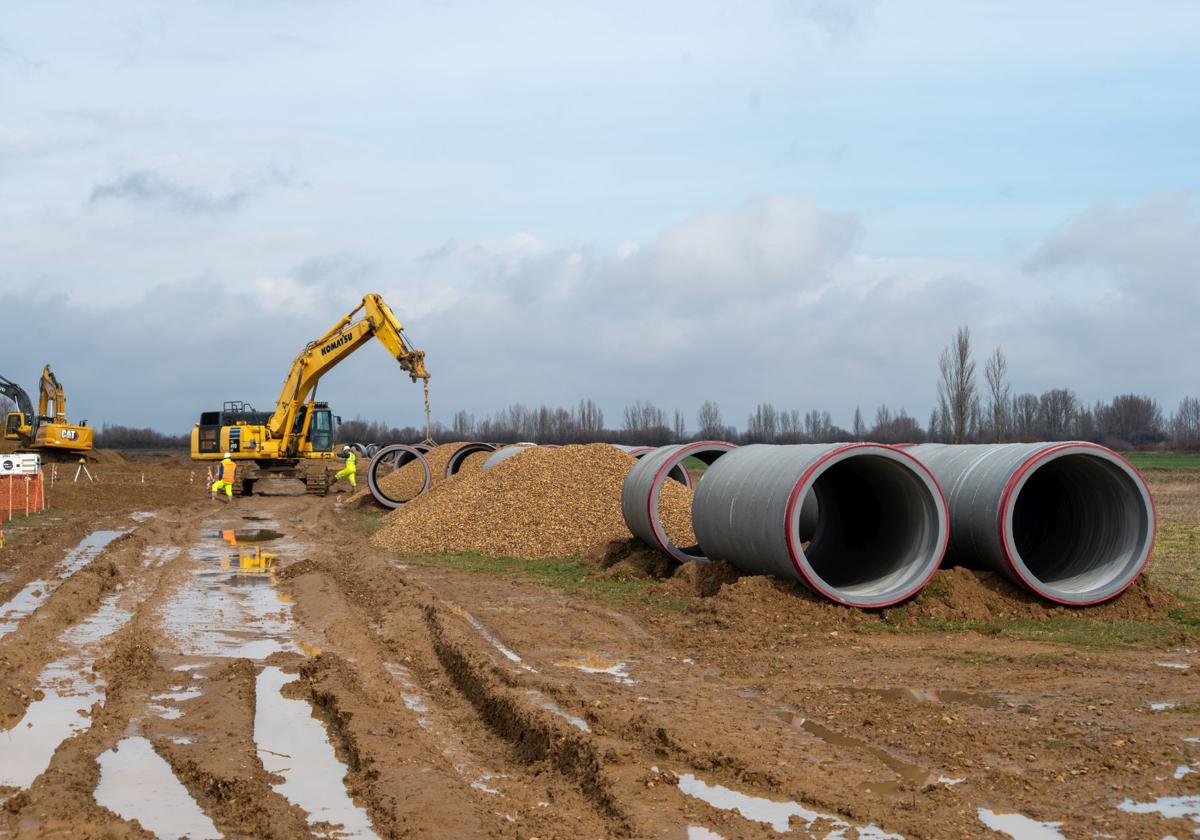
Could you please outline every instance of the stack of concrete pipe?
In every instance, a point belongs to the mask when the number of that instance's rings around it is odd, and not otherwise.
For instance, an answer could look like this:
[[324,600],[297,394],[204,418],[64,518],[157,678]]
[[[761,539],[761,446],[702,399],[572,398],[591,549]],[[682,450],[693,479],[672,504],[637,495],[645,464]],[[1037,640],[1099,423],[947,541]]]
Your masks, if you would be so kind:
[[[622,511],[631,533],[681,562],[723,560],[747,574],[769,574],[798,582],[831,601],[860,608],[881,608],[906,600],[922,588],[943,563],[995,570],[1046,600],[1079,607],[1108,601],[1133,583],[1147,563],[1154,538],[1156,512],[1142,476],[1115,452],[1090,443],[1061,443],[899,447],[866,443],[738,447],[724,442],[708,441],[660,448],[644,455],[631,470],[622,488]],[[697,546],[675,546],[666,535],[658,516],[658,496],[664,481],[691,456],[709,465],[694,493],[692,517]]]

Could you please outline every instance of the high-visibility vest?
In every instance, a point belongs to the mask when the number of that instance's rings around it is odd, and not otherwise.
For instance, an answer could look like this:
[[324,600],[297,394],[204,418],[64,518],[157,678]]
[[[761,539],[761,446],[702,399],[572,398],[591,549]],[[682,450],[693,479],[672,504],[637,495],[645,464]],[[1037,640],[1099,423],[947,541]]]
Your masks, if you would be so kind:
[[347,455],[347,467],[352,470],[356,470],[356,455],[354,451],[350,450]]
[[231,483],[233,482],[236,470],[236,465],[232,460],[226,459],[221,462],[220,480]]

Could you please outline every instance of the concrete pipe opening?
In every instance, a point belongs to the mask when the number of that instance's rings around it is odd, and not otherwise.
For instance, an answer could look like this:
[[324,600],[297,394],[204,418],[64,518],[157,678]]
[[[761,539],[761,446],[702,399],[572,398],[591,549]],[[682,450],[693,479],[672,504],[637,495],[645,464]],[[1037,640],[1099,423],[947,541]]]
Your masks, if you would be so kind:
[[447,462],[444,477],[449,478],[460,471],[468,456],[482,452],[495,452],[497,448],[494,444],[482,442],[470,442],[462,445],[453,453]]
[[[709,467],[724,455],[737,448],[735,444],[719,441],[705,441],[690,444],[659,447],[646,454],[634,464],[623,483],[621,497],[623,517],[631,533],[649,545],[661,549],[680,563],[692,561],[704,562],[708,561],[698,541],[688,545],[678,545],[671,537],[663,522],[661,502],[664,483],[670,479],[684,483],[674,475],[681,471],[686,476],[685,460],[693,457]],[[691,487],[690,476],[685,486]]]
[[[669,471],[668,477],[690,488],[694,485],[689,471],[681,461]],[[633,446],[617,444],[610,444],[613,446],[624,451],[635,459],[639,461],[648,454],[655,451],[655,447],[645,446]]]
[[[431,469],[421,450],[415,446],[395,444],[381,448],[371,460],[367,469],[367,482],[373,497],[379,504],[392,509],[398,508],[427,490],[430,486],[432,475]],[[403,468],[415,461],[421,465],[421,473],[407,481],[405,477],[395,478]]]
[[948,514],[937,483],[914,462],[908,464],[895,456],[900,453],[870,447],[845,450],[815,467],[805,484],[797,487],[796,502],[789,507],[788,536],[794,552],[793,562],[813,589],[840,603],[861,607],[885,606],[908,598],[924,585],[940,565],[948,536]]
[[747,574],[768,574],[796,582],[837,603],[862,608],[882,608],[907,599],[924,586],[940,566],[949,538],[949,514],[941,489],[930,471],[906,453],[888,446],[869,444],[813,444],[783,446],[753,445],[740,447],[713,465],[698,484],[692,513],[697,540],[709,558],[728,562]]
[[518,443],[505,446],[493,452],[484,462],[480,467],[480,471],[486,471],[507,460],[520,454],[530,448],[536,448],[537,445],[532,443]]
[[1139,474],[1114,452],[1084,444],[1072,444],[1052,449],[1024,463],[1007,484],[1001,504],[1001,541],[1010,568],[1028,587],[1049,600],[1065,604],[1084,605],[1107,600],[1124,590],[1140,573],[1149,559],[1155,531],[1155,515],[1151,496]]

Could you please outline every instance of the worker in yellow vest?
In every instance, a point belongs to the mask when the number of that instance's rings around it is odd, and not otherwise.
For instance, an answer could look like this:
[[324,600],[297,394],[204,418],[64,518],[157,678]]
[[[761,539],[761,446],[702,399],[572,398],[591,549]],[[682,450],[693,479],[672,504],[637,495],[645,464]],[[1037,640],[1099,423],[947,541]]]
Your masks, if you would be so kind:
[[335,475],[335,481],[339,480],[343,478],[348,478],[351,487],[356,490],[356,453],[348,446],[344,446],[343,451],[346,456],[346,466]]
[[236,466],[231,457],[231,453],[226,452],[222,461],[219,466],[217,480],[211,485],[211,495],[213,500],[217,500],[217,494],[223,489],[228,501],[232,501],[232,492]]

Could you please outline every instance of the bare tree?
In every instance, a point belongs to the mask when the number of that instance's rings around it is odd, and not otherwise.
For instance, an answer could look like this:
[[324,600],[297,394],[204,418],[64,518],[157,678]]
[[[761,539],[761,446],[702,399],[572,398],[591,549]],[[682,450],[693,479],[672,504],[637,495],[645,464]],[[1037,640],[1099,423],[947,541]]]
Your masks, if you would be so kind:
[[943,350],[939,357],[940,380],[938,387],[938,400],[940,409],[949,420],[951,443],[964,444],[970,432],[972,408],[976,400],[975,375],[975,363],[972,358],[969,326],[963,326],[958,329],[950,345]]
[[776,439],[779,429],[779,415],[777,410],[771,403],[760,403],[748,419],[746,437],[747,442],[772,442]]
[[1164,424],[1161,410],[1156,401],[1147,396],[1131,394],[1115,396],[1110,405],[1097,413],[1096,421],[1101,438],[1121,444],[1130,444],[1135,445],[1154,442],[1164,439],[1163,428]]
[[803,419],[801,413],[795,409],[779,411],[779,433],[777,439],[779,443],[792,444],[799,443],[803,437]]
[[856,405],[852,427],[852,435],[856,441],[861,441],[865,439],[867,435],[867,429],[864,422],[860,408]]
[[476,433],[475,417],[464,410],[460,410],[455,413],[452,422],[452,432],[456,440],[468,441],[474,439]]
[[625,407],[623,415],[623,427],[630,442],[652,445],[662,445],[668,442],[671,434],[664,411],[651,403],[638,400],[633,405]]
[[1048,440],[1061,440],[1069,437],[1079,406],[1076,396],[1068,389],[1053,389],[1043,393],[1038,399],[1037,420],[1038,436]]
[[581,399],[576,412],[576,423],[581,433],[586,440],[596,440],[600,438],[604,429],[604,416],[602,410],[590,399]]
[[1037,425],[1038,417],[1039,401],[1037,395],[1030,393],[1013,396],[1009,419],[1012,436],[1018,439],[1031,440],[1039,436]]
[[683,413],[677,409],[674,412],[673,425],[674,439],[678,442],[683,442],[686,438],[686,426]]
[[697,417],[698,435],[704,439],[719,439],[726,433],[718,403],[706,400],[700,407]]
[[1176,445],[1189,448],[1200,445],[1200,398],[1192,397],[1185,397],[1181,402],[1171,421],[1171,429],[1173,440]]
[[989,397],[989,414],[991,436],[995,442],[1003,442],[1009,434],[1008,423],[1010,396],[1010,387],[1007,382],[1007,361],[1001,347],[997,346],[985,365],[985,376]]
[[805,414],[804,419],[805,435],[811,442],[832,442],[834,428],[829,412],[814,409]]

